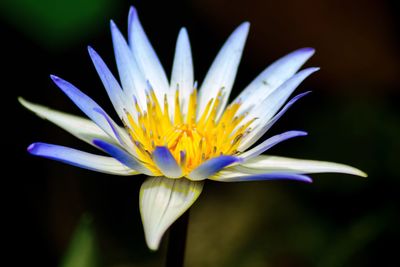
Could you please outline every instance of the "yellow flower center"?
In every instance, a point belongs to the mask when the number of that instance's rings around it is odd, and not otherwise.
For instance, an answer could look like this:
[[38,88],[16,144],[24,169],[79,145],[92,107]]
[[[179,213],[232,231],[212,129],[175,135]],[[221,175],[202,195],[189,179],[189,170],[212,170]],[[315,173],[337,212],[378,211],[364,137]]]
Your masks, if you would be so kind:
[[147,110],[143,112],[137,102],[135,108],[138,114],[136,120],[127,112],[128,122],[124,122],[127,129],[136,147],[137,154],[140,161],[157,176],[162,174],[154,162],[151,155],[157,146],[163,146],[167,147],[179,165],[181,166],[184,176],[203,162],[214,157],[222,155],[231,155],[235,154],[242,139],[249,131],[248,126],[255,120],[253,119],[239,127],[237,127],[247,114],[235,116],[237,111],[241,103],[233,103],[226,108],[219,120],[217,120],[217,113],[223,90],[221,89],[216,98],[209,101],[203,113],[196,119],[197,97],[197,91],[195,88],[190,96],[187,113],[181,113],[181,104],[179,100],[179,90],[176,90],[175,99],[175,107],[173,115],[173,120],[171,120],[168,111],[168,103],[166,94],[164,97],[164,109],[162,110],[153,89],[147,95]]

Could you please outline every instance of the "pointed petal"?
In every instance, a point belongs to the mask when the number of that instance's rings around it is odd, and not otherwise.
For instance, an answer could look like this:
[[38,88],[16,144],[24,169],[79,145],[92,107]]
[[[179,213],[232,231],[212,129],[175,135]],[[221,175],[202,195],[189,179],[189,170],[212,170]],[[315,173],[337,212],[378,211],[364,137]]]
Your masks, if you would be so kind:
[[294,97],[273,117],[264,125],[259,129],[257,130],[257,134],[252,136],[250,140],[248,137],[245,141],[248,145],[243,147],[246,149],[248,147],[256,142],[270,129],[291,106],[301,98],[306,95],[310,93],[310,91],[307,92],[303,93],[302,93]]
[[249,22],[244,22],[230,36],[223,46],[212,64],[199,91],[198,116],[201,116],[209,100],[216,97],[221,88],[223,88],[223,95],[217,117],[219,116],[224,109],[232,89],[241,57],[249,29]]
[[149,81],[156,94],[159,101],[162,102],[164,94],[168,92],[169,86],[166,74],[155,52],[144,31],[135,8],[131,7],[129,12],[128,25],[128,37],[129,45],[133,53],[133,55],[140,69],[145,77],[145,79]]
[[252,103],[256,103],[261,101],[264,99],[298,71],[305,62],[314,54],[315,50],[312,48],[301,48],[279,59],[270,65],[249,84],[235,100],[243,103],[237,113],[239,113],[248,109]]
[[95,139],[100,139],[104,140],[108,142],[115,142],[115,140],[108,135],[100,128],[94,123],[90,120],[77,116],[54,110],[44,106],[32,103],[27,101],[22,98],[18,98],[19,101],[24,107],[33,112],[40,117],[53,123],[70,133],[76,137],[92,145],[93,145],[92,141]]
[[234,182],[249,181],[272,180],[292,180],[311,183],[312,179],[308,176],[299,174],[291,173],[284,173],[280,172],[276,173],[262,173],[249,175],[248,173],[227,170],[223,170],[214,176],[209,179],[222,182]]
[[253,130],[250,134],[245,137],[241,143],[238,148],[239,151],[244,151],[258,140],[255,136],[262,137],[258,135],[262,130],[264,125],[268,123],[275,114],[282,106],[288,98],[301,82],[310,75],[320,68],[309,68],[301,71],[296,74],[289,79],[285,82],[277,89],[268,96],[263,102],[257,103],[255,107],[251,110],[246,118],[240,125],[242,125],[247,122],[253,118],[261,118],[257,122],[256,126],[260,126]]
[[124,108],[127,108],[128,104],[125,104],[125,95],[120,86],[118,82],[105,63],[95,50],[88,45],[88,51],[92,61],[99,76],[115,109],[120,119],[125,118]]
[[241,159],[237,157],[231,156],[227,156],[223,155],[218,157],[210,159],[204,162],[189,173],[187,177],[192,180],[195,181],[207,179],[209,177],[213,175],[224,168],[234,163],[242,161],[241,160]]
[[140,191],[140,210],[147,244],[150,249],[157,250],[161,239],[166,230],[194,203],[201,193],[203,186],[203,182],[195,182],[184,178],[180,179],[170,179],[163,177],[149,177],[143,184]]
[[145,90],[147,87],[146,81],[143,74],[140,69],[125,39],[113,21],[110,21],[110,25],[115,56],[118,70],[120,78],[123,88],[127,95],[133,107],[134,104],[133,101],[135,97],[137,98],[141,108],[144,110],[146,109],[146,99]]
[[311,173],[342,173],[355,175],[363,177],[367,177],[366,173],[356,168],[346,165],[338,163],[322,161],[309,160],[289,158],[283,157],[261,155],[259,156],[244,162],[239,165],[235,166],[235,168],[241,171],[245,171],[253,173],[277,172],[294,173],[304,174]]
[[253,148],[241,154],[240,157],[245,161],[255,157],[259,155],[277,144],[281,142],[294,137],[303,136],[307,135],[307,133],[302,131],[288,131],[281,134],[279,134],[269,138],[260,144]]
[[[117,139],[114,133],[114,128],[113,130],[108,122],[113,120],[110,118],[107,120],[104,116],[105,113],[107,117],[109,117],[105,111],[95,102],[89,97],[82,92],[72,84],[56,76],[52,75],[51,74],[51,78],[54,82],[83,112],[105,132],[110,136]],[[103,111],[99,114],[99,110]]]
[[128,167],[135,170],[147,175],[152,175],[152,172],[149,170],[132,155],[127,152],[118,146],[110,143],[108,143],[102,140],[94,140],[93,143],[100,148],[109,154],[123,164]]
[[122,175],[126,176],[139,174],[138,172],[129,168],[125,166],[115,159],[111,157],[107,157],[93,154],[62,146],[50,144],[42,143],[33,143],[28,147],[28,151],[30,154],[58,161],[75,166],[82,168],[104,173],[116,175]]
[[157,166],[163,174],[164,175],[169,178],[178,178],[182,177],[182,169],[177,163],[175,159],[167,147],[159,146],[157,146],[152,155],[153,159]]
[[193,89],[194,78],[192,57],[190,44],[188,35],[186,29],[182,28],[179,33],[179,34],[176,46],[175,54],[171,76],[170,91],[174,92],[178,87],[180,95],[179,98],[184,115],[187,113],[190,95]]

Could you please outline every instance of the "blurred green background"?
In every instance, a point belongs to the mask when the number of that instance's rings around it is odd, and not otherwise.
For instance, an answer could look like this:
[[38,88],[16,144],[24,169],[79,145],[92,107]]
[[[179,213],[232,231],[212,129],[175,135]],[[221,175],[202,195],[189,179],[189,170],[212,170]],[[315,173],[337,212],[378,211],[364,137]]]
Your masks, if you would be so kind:
[[138,207],[138,192],[144,177],[116,177],[92,172],[29,156],[25,151],[29,144],[36,141],[55,143],[91,150],[87,146],[48,122],[42,121],[17,104],[17,96],[62,110],[78,114],[78,110],[50,81],[48,74],[59,75],[75,84],[110,111],[111,106],[86,52],[86,45],[93,45],[116,74],[108,22],[112,17],[125,32],[128,9],[132,3],[137,7],[143,24],[167,72],[171,70],[175,40],[180,27],[187,26],[192,44],[196,78],[201,82],[211,62],[227,36],[241,21],[248,20],[252,26],[234,89],[234,96],[272,61],[298,47],[314,46],[318,50],[307,66],[321,66],[321,70],[301,85],[297,92],[312,90],[312,94],[295,105],[268,134],[294,129],[303,129],[309,132],[309,136],[280,145],[269,152],[276,155],[335,161],[356,166],[369,174],[368,179],[336,174],[316,174],[312,185],[293,182],[261,182],[226,184],[208,182],[202,195],[192,208],[186,259],[187,266],[318,267],[398,266],[399,214],[399,189],[400,115],[399,5],[398,1],[361,1],[309,0],[253,1],[201,0],[177,2],[165,1],[57,0],[1,0],[0,5],[3,96],[2,103],[4,135],[3,141],[9,162],[2,163],[13,173],[4,177],[5,200],[6,246],[14,266],[31,266],[96,267],[163,266],[166,241],[157,253],[150,252],[145,245]]

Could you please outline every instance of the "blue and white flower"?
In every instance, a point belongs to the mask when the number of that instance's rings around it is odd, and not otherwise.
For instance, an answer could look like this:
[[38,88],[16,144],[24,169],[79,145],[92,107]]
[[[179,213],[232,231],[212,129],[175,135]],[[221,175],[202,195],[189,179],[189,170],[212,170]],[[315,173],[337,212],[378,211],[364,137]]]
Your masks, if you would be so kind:
[[225,182],[288,179],[311,183],[310,173],[334,172],[365,176],[364,172],[352,167],[336,163],[270,156],[262,154],[274,145],[290,138],[307,135],[302,131],[289,131],[266,139],[255,145],[284,113],[299,99],[308,93],[299,94],[286,102],[298,85],[318,68],[312,67],[300,70],[301,66],[315,53],[313,48],[301,48],[277,60],[260,74],[228,105],[230,95],[249,29],[249,22],[242,23],[231,35],[222,47],[211,66],[199,90],[195,81],[191,51],[188,35],[185,27],[179,32],[170,82],[140,23],[136,10],[132,6],[129,15],[128,42],[123,36],[115,24],[111,21],[112,38],[120,83],[115,77],[95,50],[89,46],[89,54],[123,126],[119,125],[93,100],[72,84],[52,74],[51,79],[81,110],[88,118],[79,117],[32,103],[20,98],[21,104],[41,117],[52,122],[78,138],[105,152],[107,156],[94,154],[54,144],[34,143],[27,148],[31,154],[60,161],[83,168],[110,174],[128,176],[142,174],[148,175],[140,190],[140,208],[147,245],[151,250],[156,250],[164,233],[174,221],[184,213],[199,197],[206,179]]

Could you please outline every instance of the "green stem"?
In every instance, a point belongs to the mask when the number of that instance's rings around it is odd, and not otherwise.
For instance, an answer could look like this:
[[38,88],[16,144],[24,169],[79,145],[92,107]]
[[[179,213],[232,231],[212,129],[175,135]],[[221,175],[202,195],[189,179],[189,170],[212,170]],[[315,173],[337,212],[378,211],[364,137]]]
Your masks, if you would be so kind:
[[169,239],[168,243],[166,263],[166,267],[183,267],[184,265],[185,248],[186,246],[187,232],[189,220],[189,209],[171,226],[169,234]]

